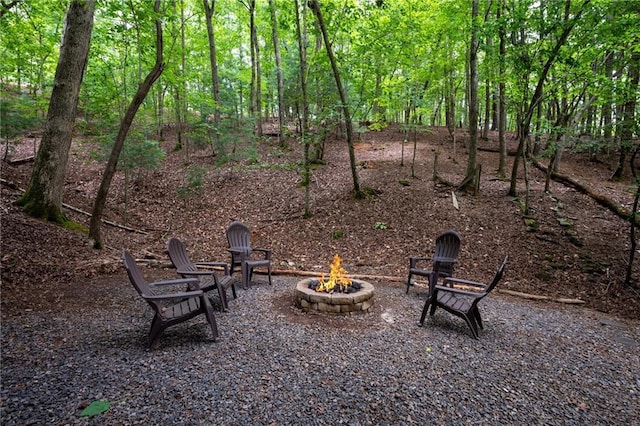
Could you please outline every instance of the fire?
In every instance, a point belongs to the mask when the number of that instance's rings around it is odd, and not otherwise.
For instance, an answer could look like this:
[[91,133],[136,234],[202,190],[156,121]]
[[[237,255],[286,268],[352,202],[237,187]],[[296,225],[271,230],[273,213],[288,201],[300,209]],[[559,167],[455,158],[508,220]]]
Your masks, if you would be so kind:
[[[352,283],[352,281],[348,276],[347,272],[341,265],[341,258],[336,254],[330,267],[330,274],[329,279],[325,281],[324,273],[320,280],[318,286],[314,289],[319,292],[329,292],[336,291],[345,292]],[[340,289],[335,289],[337,285]]]

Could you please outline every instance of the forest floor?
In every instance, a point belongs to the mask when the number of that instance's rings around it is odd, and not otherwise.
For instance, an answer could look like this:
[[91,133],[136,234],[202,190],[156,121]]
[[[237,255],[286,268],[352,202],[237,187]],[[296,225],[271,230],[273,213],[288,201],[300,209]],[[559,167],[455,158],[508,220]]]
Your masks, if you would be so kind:
[[[104,219],[133,228],[134,232],[104,223],[102,230],[106,249],[92,250],[86,235],[27,217],[13,203],[27,185],[34,162],[2,162],[1,222],[2,315],[18,315],[26,309],[80,308],[92,298],[92,292],[102,292],[126,280],[120,254],[124,247],[151,265],[165,267],[169,264],[165,246],[169,236],[183,239],[193,260],[229,260],[224,231],[231,220],[243,220],[252,230],[253,246],[271,248],[274,269],[282,273],[327,272],[334,254],[342,256],[344,268],[352,275],[369,275],[376,283],[392,282],[401,287],[407,273],[409,256],[430,256],[437,235],[448,228],[458,230],[463,242],[456,270],[456,276],[483,281],[490,280],[503,257],[510,256],[506,274],[498,289],[544,297],[539,303],[583,302],[581,306],[625,318],[640,318],[640,292],[622,285],[627,267],[630,247],[629,224],[588,197],[555,181],[545,193],[545,175],[533,166],[528,168],[530,189],[529,204],[538,227],[531,231],[525,223],[519,201],[507,195],[510,181],[497,178],[498,154],[483,150],[477,152],[482,171],[479,195],[470,195],[433,182],[434,154],[438,153],[438,174],[448,181],[460,183],[466,170],[465,133],[460,130],[455,148],[445,128],[432,128],[416,136],[415,161],[413,138],[406,144],[398,127],[391,126],[379,132],[366,131],[356,145],[357,170],[361,186],[376,189],[377,195],[358,201],[352,197],[353,184],[346,143],[334,134],[326,143],[325,164],[313,171],[310,198],[312,217],[304,218],[304,194],[298,169],[303,149],[292,139],[288,150],[279,147],[276,138],[266,138],[259,144],[255,160],[244,159],[218,167],[209,148],[174,152],[175,136],[169,131],[161,145],[167,154],[158,170],[144,171],[134,178],[125,195],[123,174],[119,172],[112,183]],[[105,165],[92,159],[93,142],[76,137],[71,150],[63,199],[67,216],[88,227],[89,217],[80,211],[90,212]],[[600,155],[595,163],[587,153],[565,153],[559,170],[628,209],[632,208],[631,178],[618,182],[609,180],[615,158]],[[32,135],[10,153],[11,161],[32,154],[39,135]],[[175,272],[151,267],[144,274],[172,278]],[[482,148],[497,149],[497,133],[490,132],[489,140],[480,142]],[[524,200],[525,186],[521,164],[518,193]],[[632,266],[636,284],[640,278],[640,262]],[[511,174],[513,156],[508,157],[507,175]],[[509,150],[515,150],[516,140],[509,138]],[[423,282],[411,291],[425,291]],[[245,150],[238,138],[236,152]]]

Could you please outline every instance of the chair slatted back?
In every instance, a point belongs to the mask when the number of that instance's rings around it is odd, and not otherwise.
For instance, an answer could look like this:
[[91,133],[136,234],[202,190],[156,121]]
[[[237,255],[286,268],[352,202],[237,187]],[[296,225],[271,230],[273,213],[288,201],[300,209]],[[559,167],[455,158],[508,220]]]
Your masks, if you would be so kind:
[[485,295],[490,293],[496,286],[502,278],[504,274],[504,272],[508,258],[508,256],[505,256],[493,279],[491,283],[490,282],[484,290]]
[[[136,290],[143,298],[154,295],[155,293],[144,278],[133,257],[125,248],[123,251],[123,262],[130,281]],[[145,299],[157,313],[162,309],[158,302],[150,301],[152,300]]]
[[[460,251],[461,240],[459,235],[456,231],[450,230],[439,235],[436,239],[436,244],[435,248],[434,259],[443,258],[457,259]],[[453,273],[454,263],[446,262],[438,262],[437,268],[440,275],[452,276]]]
[[248,227],[244,224],[238,221],[233,221],[228,227],[226,232],[229,248],[251,248],[250,239],[250,232]]
[[188,271],[196,271],[197,267],[193,264],[189,258],[187,253],[186,248],[183,242],[176,238],[170,238],[167,245],[169,257],[174,266],[179,270]]

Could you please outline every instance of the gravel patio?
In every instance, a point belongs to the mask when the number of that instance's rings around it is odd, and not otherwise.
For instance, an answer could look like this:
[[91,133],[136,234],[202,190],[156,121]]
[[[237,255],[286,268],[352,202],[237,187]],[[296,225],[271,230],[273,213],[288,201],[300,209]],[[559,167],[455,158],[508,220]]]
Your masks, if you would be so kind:
[[[494,293],[480,303],[486,330],[474,341],[464,321],[440,310],[421,327],[417,326],[426,290],[418,287],[406,295],[402,283],[376,282],[375,306],[369,313],[343,318],[301,313],[294,306],[293,290],[299,278],[275,275],[270,287],[259,276],[247,291],[238,286],[239,298],[230,302],[230,312],[216,314],[221,337],[214,343],[204,316],[166,330],[154,351],[146,351],[146,337],[152,312],[123,276],[94,289],[92,299],[78,295],[74,310],[30,311],[2,318],[2,375],[1,420],[2,425],[155,424],[285,425],[538,424],[634,424],[640,417],[640,323],[569,305],[540,303]],[[107,412],[93,417],[79,417],[82,408],[96,399],[112,403]]]

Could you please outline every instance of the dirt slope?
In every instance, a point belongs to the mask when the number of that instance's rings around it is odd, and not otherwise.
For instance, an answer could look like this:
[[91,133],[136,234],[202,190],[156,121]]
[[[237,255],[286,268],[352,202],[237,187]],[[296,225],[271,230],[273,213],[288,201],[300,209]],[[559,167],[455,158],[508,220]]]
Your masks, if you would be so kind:
[[[301,160],[301,147],[291,140],[291,150],[281,150],[274,139],[261,143],[258,161],[243,160],[233,166],[215,166],[208,150],[172,152],[174,144],[170,137],[161,144],[168,152],[160,170],[143,172],[130,187],[126,204],[121,173],[113,181],[105,218],[143,232],[132,232],[107,225],[103,227],[107,248],[99,252],[91,249],[85,236],[24,216],[12,203],[21,192],[3,182],[0,209],[2,216],[2,315],[18,314],[23,307],[54,309],[59,303],[77,303],[78,293],[90,299],[92,291],[105,292],[111,282],[124,280],[120,258],[121,248],[127,248],[137,257],[155,259],[159,265],[168,262],[164,247],[169,236],[183,238],[194,260],[228,260],[224,230],[232,218],[244,221],[252,228],[254,245],[273,249],[274,268],[284,270],[327,271],[333,255],[339,253],[349,273],[399,277],[399,281],[406,275],[409,255],[430,255],[436,235],[446,229],[456,229],[464,239],[456,275],[477,280],[490,280],[502,257],[509,255],[508,273],[499,288],[557,298],[581,299],[591,308],[630,318],[640,318],[640,296],[637,291],[621,288],[630,246],[628,224],[585,196],[554,182],[549,193],[544,192],[544,175],[530,166],[530,203],[539,227],[534,233],[526,230],[518,203],[506,195],[509,183],[496,177],[498,154],[482,151],[477,155],[483,171],[480,194],[473,196],[455,192],[459,209],[455,209],[451,189],[432,182],[434,153],[438,153],[438,173],[447,180],[460,183],[467,164],[463,143],[451,146],[444,128],[419,135],[412,174],[413,143],[402,144],[403,134],[392,126],[381,132],[366,132],[355,148],[361,185],[379,190],[379,195],[363,201],[354,201],[346,144],[336,136],[326,144],[326,165],[313,171],[311,195],[313,217],[303,218],[304,191],[300,186],[296,166]],[[89,159],[90,143],[77,139],[71,151],[64,202],[78,209],[90,211],[104,166]],[[587,156],[566,154],[560,170],[595,188],[630,209],[633,195],[628,190],[629,182],[609,182],[610,168],[606,162],[590,162]],[[2,162],[2,179],[25,189],[33,162],[14,165]],[[202,195],[185,195],[190,169],[203,171]],[[34,153],[27,140],[14,154],[13,158]],[[88,226],[88,216],[66,209],[68,216]],[[497,134],[481,146],[496,149]],[[169,277],[173,271],[154,271]],[[520,181],[520,193],[524,196],[524,181]],[[636,261],[634,276],[639,274]]]

